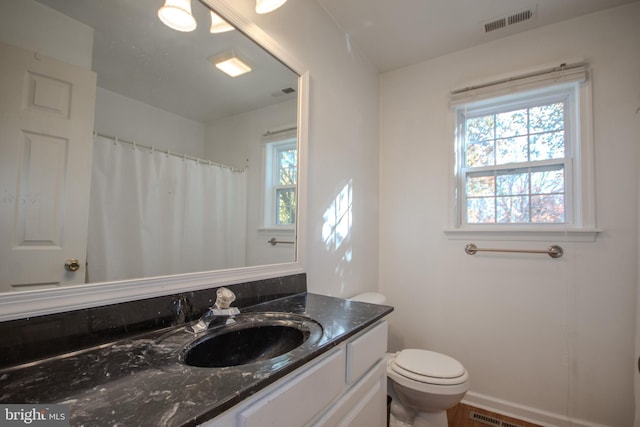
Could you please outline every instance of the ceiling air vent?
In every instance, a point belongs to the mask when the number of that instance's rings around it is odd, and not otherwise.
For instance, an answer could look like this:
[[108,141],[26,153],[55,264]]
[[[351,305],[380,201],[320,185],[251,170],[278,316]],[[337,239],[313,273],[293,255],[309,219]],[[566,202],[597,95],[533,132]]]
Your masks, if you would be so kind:
[[500,19],[489,22],[485,24],[484,25],[484,29],[486,33],[493,31],[503,28],[507,26],[507,22],[505,18],[500,18]]
[[287,87],[271,94],[271,96],[276,97],[284,95],[288,95],[297,91],[293,88],[291,87]]
[[520,23],[530,20],[535,17],[535,8],[532,8],[505,16],[499,17],[487,22],[483,23],[483,29],[485,33],[487,33],[514,25]]
[[526,21],[532,18],[533,16],[533,11],[531,10],[527,10],[509,16],[507,19],[508,21],[508,25],[511,25]]

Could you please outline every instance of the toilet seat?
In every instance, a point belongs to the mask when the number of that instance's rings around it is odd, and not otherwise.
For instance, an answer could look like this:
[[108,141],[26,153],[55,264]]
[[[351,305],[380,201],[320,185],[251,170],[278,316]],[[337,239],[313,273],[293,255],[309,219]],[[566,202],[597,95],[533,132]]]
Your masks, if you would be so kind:
[[431,351],[416,349],[405,349],[396,354],[391,360],[390,367],[392,371],[408,379],[422,383],[438,385],[456,385],[464,383],[468,378],[468,373],[462,364],[456,360],[446,355]]

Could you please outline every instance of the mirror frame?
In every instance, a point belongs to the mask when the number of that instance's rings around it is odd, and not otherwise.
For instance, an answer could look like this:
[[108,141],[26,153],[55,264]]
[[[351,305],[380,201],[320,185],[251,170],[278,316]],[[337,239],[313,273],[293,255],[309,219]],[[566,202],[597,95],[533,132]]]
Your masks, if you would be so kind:
[[254,23],[244,17],[224,0],[199,0],[211,8],[240,31],[299,75],[298,92],[298,188],[296,236],[296,257],[294,262],[269,265],[248,267],[119,281],[65,286],[64,287],[0,294],[0,322],[24,318],[155,297],[228,285],[302,273],[306,271],[305,249],[307,245],[306,231],[307,181],[308,161],[307,157],[309,108],[309,71],[295,58],[281,48],[273,39]]

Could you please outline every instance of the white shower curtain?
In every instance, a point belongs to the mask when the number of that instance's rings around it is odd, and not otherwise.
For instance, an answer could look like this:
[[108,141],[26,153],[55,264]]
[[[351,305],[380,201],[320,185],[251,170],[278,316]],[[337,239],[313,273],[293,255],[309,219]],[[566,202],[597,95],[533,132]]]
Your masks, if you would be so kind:
[[88,281],[93,282],[108,281],[238,267],[245,265],[246,217],[246,174],[214,165],[205,164],[160,152],[143,149],[96,135],[94,142],[88,245]]

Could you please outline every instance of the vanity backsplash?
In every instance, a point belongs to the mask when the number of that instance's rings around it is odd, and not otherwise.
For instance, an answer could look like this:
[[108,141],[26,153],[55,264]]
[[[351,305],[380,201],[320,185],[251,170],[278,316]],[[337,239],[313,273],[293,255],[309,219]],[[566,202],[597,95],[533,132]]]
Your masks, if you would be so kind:
[[[120,303],[4,322],[0,322],[0,334],[3,338],[0,342],[0,369],[103,344],[144,333],[148,331],[190,322],[200,317],[215,301],[217,287],[208,289],[181,293],[165,296]],[[293,295],[306,292],[306,273],[237,284],[227,286],[235,293],[236,299],[233,305],[242,308]]]

